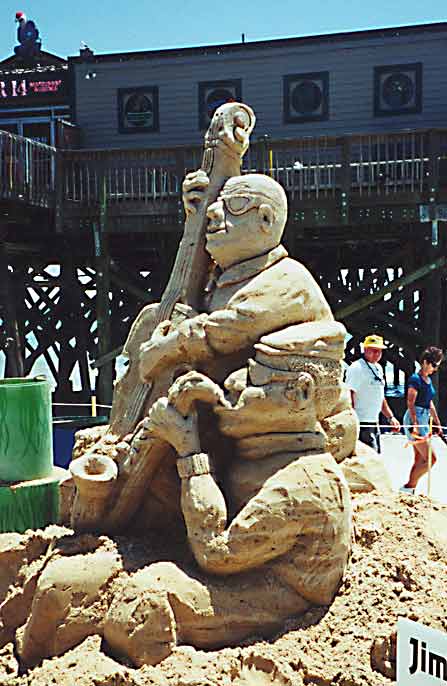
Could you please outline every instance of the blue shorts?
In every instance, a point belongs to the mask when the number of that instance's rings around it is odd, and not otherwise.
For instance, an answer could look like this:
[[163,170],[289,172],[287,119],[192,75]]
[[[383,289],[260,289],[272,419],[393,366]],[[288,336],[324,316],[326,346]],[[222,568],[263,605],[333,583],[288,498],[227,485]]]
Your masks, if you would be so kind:
[[[417,421],[419,437],[423,437],[428,435],[429,431],[429,427],[430,411],[428,408],[423,408],[419,406],[415,406]],[[409,411],[407,410],[403,418],[404,430],[405,434],[410,441],[414,441],[415,439],[411,434],[411,430],[413,423]]]

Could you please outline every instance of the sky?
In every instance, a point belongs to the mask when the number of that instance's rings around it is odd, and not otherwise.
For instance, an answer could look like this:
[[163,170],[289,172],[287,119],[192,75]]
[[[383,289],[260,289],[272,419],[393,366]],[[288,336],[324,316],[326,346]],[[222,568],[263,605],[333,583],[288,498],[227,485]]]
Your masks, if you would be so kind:
[[70,3],[59,0],[0,0],[0,60],[12,54],[16,35],[15,14],[19,9],[36,22],[41,34],[44,49],[64,57],[78,54],[81,40],[98,53],[123,52],[239,42],[244,32],[246,42],[268,39],[443,21],[447,18],[445,4],[434,0],[429,5],[415,0],[378,0],[368,2],[356,0],[317,0],[305,3],[298,0],[248,0],[242,3],[233,0],[206,2],[195,0],[165,0],[155,3],[132,0],[76,0]]

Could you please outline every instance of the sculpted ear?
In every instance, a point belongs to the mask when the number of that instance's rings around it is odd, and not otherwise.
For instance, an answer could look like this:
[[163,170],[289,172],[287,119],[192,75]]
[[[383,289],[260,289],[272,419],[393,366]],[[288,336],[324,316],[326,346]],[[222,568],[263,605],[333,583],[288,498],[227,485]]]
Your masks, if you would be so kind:
[[274,221],[274,212],[272,207],[268,204],[262,204],[258,207],[258,216],[260,223],[261,228],[264,232],[269,233],[273,225]]

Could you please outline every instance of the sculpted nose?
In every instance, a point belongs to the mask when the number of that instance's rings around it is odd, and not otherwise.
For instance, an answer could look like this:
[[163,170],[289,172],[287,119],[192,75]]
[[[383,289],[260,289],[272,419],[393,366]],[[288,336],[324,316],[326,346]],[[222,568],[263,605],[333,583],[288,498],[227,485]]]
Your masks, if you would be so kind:
[[207,217],[211,220],[217,221],[222,221],[224,218],[223,204],[222,201],[216,201],[209,206],[207,210]]

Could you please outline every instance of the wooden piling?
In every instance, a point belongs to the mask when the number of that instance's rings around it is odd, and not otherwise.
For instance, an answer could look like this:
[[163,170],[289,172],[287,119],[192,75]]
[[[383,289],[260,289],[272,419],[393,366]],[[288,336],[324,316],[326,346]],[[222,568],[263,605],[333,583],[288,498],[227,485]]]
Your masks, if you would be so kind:
[[3,242],[0,246],[0,302],[3,307],[4,323],[6,338],[5,352],[6,358],[5,377],[22,377],[25,375],[23,353],[21,338],[16,305],[17,294],[11,281],[11,274],[9,270],[8,257]]
[[[102,357],[112,348],[111,329],[110,294],[110,265],[109,242],[107,232],[107,213],[106,180],[105,175],[101,177],[101,191],[99,213],[99,222],[94,222],[93,227],[96,271],[96,303],[98,347],[98,357]],[[96,390],[98,405],[111,405],[112,401],[113,391],[114,359],[99,368]]]

